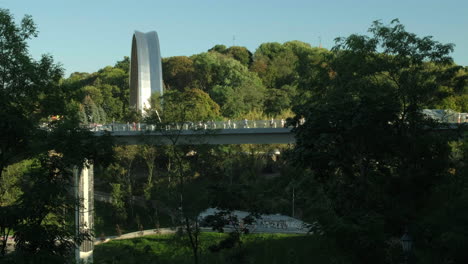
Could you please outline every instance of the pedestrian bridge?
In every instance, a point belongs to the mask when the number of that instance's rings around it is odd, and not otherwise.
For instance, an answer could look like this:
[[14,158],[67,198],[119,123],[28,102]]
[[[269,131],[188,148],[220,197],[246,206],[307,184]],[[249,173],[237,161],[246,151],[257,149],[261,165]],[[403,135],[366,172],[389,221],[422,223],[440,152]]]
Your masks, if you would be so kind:
[[[223,144],[295,144],[294,134],[291,126],[287,127],[284,120],[251,120],[229,121],[187,122],[180,123],[156,124],[132,123],[123,124],[117,123],[90,126],[90,130],[98,136],[108,133],[115,139],[117,144],[124,145],[140,145],[144,144],[155,145],[172,145]],[[452,131],[462,127],[466,127],[467,123],[446,123],[435,129],[438,131]],[[301,120],[299,124],[303,124],[306,120]]]
[[[155,145],[169,145],[173,144],[178,145],[218,144],[292,144],[296,142],[291,128],[251,128],[249,129],[218,129],[196,130],[179,130],[157,131],[109,131],[111,135],[116,141],[117,144],[124,145],[140,145],[144,144]],[[107,132],[97,130],[96,135],[102,135]]]
[[295,143],[292,127],[285,127],[285,120],[253,121],[244,120],[240,121],[229,121],[212,121],[195,123],[191,122],[164,124],[141,124],[137,123],[127,124],[109,124],[100,126],[96,126],[90,129],[97,135],[102,135],[109,132],[115,140],[117,144],[130,145],[138,145],[142,144],[161,145],[175,144],[179,145],[212,144],[290,144]]

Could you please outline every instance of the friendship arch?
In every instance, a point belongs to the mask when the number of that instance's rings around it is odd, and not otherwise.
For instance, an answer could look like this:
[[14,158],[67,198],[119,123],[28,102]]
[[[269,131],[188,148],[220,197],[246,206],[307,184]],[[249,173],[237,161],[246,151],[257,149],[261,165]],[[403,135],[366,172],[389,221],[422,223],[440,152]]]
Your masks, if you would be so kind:
[[145,108],[149,108],[150,104],[149,99],[153,93],[157,92],[163,96],[162,68],[159,41],[156,31],[152,31],[145,33],[135,31],[133,36],[132,45],[130,67],[130,106],[135,108],[143,112]]

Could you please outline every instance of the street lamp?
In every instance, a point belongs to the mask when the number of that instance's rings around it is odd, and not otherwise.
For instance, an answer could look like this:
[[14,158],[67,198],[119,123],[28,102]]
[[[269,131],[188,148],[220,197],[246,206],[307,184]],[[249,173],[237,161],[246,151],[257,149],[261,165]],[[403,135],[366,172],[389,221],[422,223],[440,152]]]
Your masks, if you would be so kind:
[[401,238],[400,240],[404,254],[405,254],[405,263],[408,263],[408,257],[411,250],[413,241],[411,236],[408,234],[408,230],[405,230],[405,232]]

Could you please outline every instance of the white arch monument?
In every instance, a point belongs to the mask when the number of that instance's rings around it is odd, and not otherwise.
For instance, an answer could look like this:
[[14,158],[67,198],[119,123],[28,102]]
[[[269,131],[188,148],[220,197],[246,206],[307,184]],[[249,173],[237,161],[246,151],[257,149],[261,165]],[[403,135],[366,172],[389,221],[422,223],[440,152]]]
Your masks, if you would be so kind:
[[152,94],[156,92],[163,96],[162,68],[159,41],[156,31],[152,31],[145,33],[135,31],[132,42],[130,69],[130,106],[135,108],[143,113],[145,108],[149,108],[150,104],[149,100]]

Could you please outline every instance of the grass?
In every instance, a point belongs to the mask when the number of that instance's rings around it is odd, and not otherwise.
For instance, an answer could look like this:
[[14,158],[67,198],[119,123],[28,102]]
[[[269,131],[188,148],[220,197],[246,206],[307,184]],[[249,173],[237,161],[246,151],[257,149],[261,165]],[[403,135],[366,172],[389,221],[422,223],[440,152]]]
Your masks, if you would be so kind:
[[[227,234],[213,233],[201,233],[201,254],[199,263],[207,264],[224,263],[253,263],[257,264],[294,263],[348,263],[347,258],[340,255],[333,244],[319,236],[305,235],[261,234],[252,234],[243,236],[243,244],[241,249],[236,248],[215,253],[209,252],[208,247],[222,240]],[[125,240],[117,240],[96,246],[94,253],[94,263],[98,264],[137,263],[160,263],[183,264],[193,263],[191,250],[185,236],[171,235],[154,235]],[[238,256],[244,256],[240,260]]]

